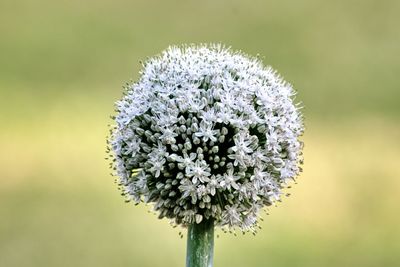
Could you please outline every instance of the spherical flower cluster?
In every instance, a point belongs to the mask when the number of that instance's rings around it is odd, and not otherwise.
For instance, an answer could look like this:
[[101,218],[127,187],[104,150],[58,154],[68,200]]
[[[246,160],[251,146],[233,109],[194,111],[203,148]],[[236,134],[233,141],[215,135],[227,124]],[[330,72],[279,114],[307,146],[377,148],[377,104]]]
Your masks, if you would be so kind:
[[244,231],[253,230],[257,223],[260,209],[280,200],[288,181],[295,179],[301,169],[302,157],[302,143],[299,138],[303,131],[302,117],[297,106],[293,102],[294,90],[269,67],[264,67],[258,59],[246,56],[219,45],[202,45],[198,46],[170,47],[160,55],[146,61],[138,83],[128,84],[123,99],[116,104],[115,126],[108,141],[113,160],[112,165],[119,180],[120,186],[127,199],[136,202],[152,203],[160,218],[169,218],[175,224],[184,226],[204,220],[213,219],[216,226],[239,227]]

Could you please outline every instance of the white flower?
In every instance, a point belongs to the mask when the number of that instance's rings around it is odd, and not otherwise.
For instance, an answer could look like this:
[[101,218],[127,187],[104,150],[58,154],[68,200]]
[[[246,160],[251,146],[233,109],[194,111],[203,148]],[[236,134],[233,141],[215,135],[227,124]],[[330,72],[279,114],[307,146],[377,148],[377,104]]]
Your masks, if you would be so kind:
[[194,164],[189,165],[187,170],[186,173],[188,177],[192,177],[192,182],[196,185],[198,180],[203,183],[209,181],[208,175],[209,176],[211,175],[209,166],[208,165],[206,161],[197,159]]
[[219,187],[219,180],[221,179],[221,175],[216,175],[218,176],[212,175],[209,180],[208,184],[207,184],[209,192],[213,197],[216,193],[216,191]]
[[165,170],[164,169],[164,165],[166,161],[165,159],[163,159],[156,161],[150,163],[153,165],[153,166],[149,168],[149,171],[153,173],[156,178],[160,176],[161,171]]
[[270,160],[266,155],[265,151],[262,151],[265,149],[262,149],[258,148],[257,150],[253,152],[252,157],[256,166],[261,166],[269,162]]
[[225,221],[230,225],[235,225],[241,222],[242,221],[239,213],[236,206],[227,206],[229,205],[225,206],[225,210],[222,216]]
[[186,173],[190,171],[190,167],[193,166],[194,162],[193,161],[196,157],[196,153],[190,153],[188,156],[187,152],[183,152],[183,156],[178,156],[175,154],[176,155],[172,158],[177,162],[178,162],[178,166],[181,166],[180,170],[181,169],[185,169]]
[[246,133],[242,132],[240,132],[234,136],[234,140],[235,146],[232,147],[232,150],[236,152],[237,151],[242,151],[247,154],[253,152],[252,148],[249,146],[253,143],[252,142],[249,138]]
[[189,180],[190,179],[185,179],[183,183],[178,187],[182,194],[181,198],[184,199],[188,198],[190,195],[191,199],[191,203],[194,204],[197,202],[197,189],[196,185]]
[[217,140],[216,136],[219,131],[220,130],[213,130],[212,128],[212,124],[206,123],[205,119],[204,121],[203,119],[200,124],[200,126],[199,131],[195,133],[195,136],[200,137],[202,137],[203,141],[206,142],[209,140],[213,141],[211,142],[216,142]]
[[139,141],[135,138],[131,138],[133,139],[130,139],[125,142],[126,144],[123,154],[128,155],[130,154],[133,158],[140,149],[140,141]]
[[238,181],[240,178],[240,176],[236,175],[234,175],[234,172],[232,168],[229,168],[225,174],[223,175],[223,179],[220,183],[220,185],[222,188],[230,190],[232,188],[236,189],[237,190],[239,189],[239,185],[235,182]]
[[175,126],[171,128],[170,127],[162,128],[161,129],[162,136],[161,134],[160,139],[164,141],[167,144],[171,144],[176,142],[175,139],[176,136],[178,136],[178,134],[174,132],[176,128]]
[[153,203],[161,218],[170,218],[175,224],[186,225],[212,219],[216,226],[239,227],[244,231],[254,231],[262,208],[279,200],[286,184],[299,174],[302,161],[302,143],[299,139],[303,131],[302,116],[292,99],[294,92],[291,86],[281,79],[272,68],[263,66],[259,60],[232,51],[220,45],[171,47],[160,55],[150,59],[145,64],[138,81],[127,86],[124,96],[116,105],[115,125],[108,142],[112,158],[112,166],[118,178],[121,189],[128,200]]
[[267,185],[269,183],[270,186],[272,182],[272,181],[269,173],[261,170],[262,169],[255,168],[254,173],[250,178],[251,181],[253,181],[253,184],[256,189],[259,190],[263,187]]
[[201,113],[199,117],[205,122],[211,122],[216,121],[217,117],[216,113],[215,115],[215,110],[213,109],[209,109],[209,110],[202,112]]
[[228,155],[229,158],[234,160],[234,164],[235,166],[240,165],[250,165],[252,164],[247,164],[251,162],[251,158],[248,154],[252,153],[253,151],[254,150],[250,147],[254,141],[249,138],[246,132],[240,132],[233,137],[235,145],[229,149],[234,153]]

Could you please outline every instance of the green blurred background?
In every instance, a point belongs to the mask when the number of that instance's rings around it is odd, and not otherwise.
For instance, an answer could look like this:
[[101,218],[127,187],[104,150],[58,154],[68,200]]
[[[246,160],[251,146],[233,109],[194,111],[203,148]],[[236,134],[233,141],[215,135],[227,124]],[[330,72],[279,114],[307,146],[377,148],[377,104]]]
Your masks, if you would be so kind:
[[305,161],[304,172],[291,190],[292,195],[264,216],[263,229],[257,236],[235,236],[220,233],[216,240],[215,266],[245,267],[250,266],[399,266],[400,262],[400,124],[400,90],[399,86],[400,60],[400,0],[328,1],[306,0],[299,1],[179,0],[170,1],[96,0],[0,0],[0,267],[29,266],[184,266],[186,240],[178,238],[180,229],[174,229],[148,212],[151,207],[125,204],[110,175],[105,157],[105,141],[114,103],[121,95],[123,83],[131,79],[137,79],[141,61],[173,44],[207,42],[221,42],[254,55],[261,54],[265,63],[273,66],[299,91],[298,98],[306,107]]

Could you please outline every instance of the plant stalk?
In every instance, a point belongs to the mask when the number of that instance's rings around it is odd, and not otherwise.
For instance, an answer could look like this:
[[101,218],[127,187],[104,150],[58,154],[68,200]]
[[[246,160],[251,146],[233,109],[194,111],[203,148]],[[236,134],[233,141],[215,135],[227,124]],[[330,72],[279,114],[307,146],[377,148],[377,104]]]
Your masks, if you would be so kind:
[[186,267],[213,267],[213,258],[214,236],[214,224],[213,220],[205,220],[198,224],[196,223],[189,225],[188,229],[187,244],[187,248]]

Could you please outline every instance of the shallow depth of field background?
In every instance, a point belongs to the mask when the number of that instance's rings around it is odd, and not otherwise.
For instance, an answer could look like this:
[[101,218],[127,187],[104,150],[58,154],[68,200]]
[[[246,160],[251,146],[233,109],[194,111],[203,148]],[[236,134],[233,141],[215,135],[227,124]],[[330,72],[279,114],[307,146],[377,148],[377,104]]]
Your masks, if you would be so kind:
[[184,266],[186,240],[179,238],[179,231],[147,211],[152,207],[125,204],[109,174],[108,163],[105,159],[105,141],[114,103],[121,95],[123,82],[138,78],[141,60],[158,53],[171,44],[207,42],[221,42],[251,54],[264,56],[264,62],[273,66],[298,90],[298,97],[306,107],[305,162],[304,171],[291,190],[292,195],[264,216],[263,229],[256,235],[236,236],[219,233],[215,250],[215,266],[246,267],[279,266],[399,266],[400,258],[400,89],[399,85],[400,63],[400,0],[324,1],[311,0],[249,1],[194,0],[154,1],[113,0],[63,1],[1,0],[0,5],[0,267],[43,266],[133,266],[137,267]]

